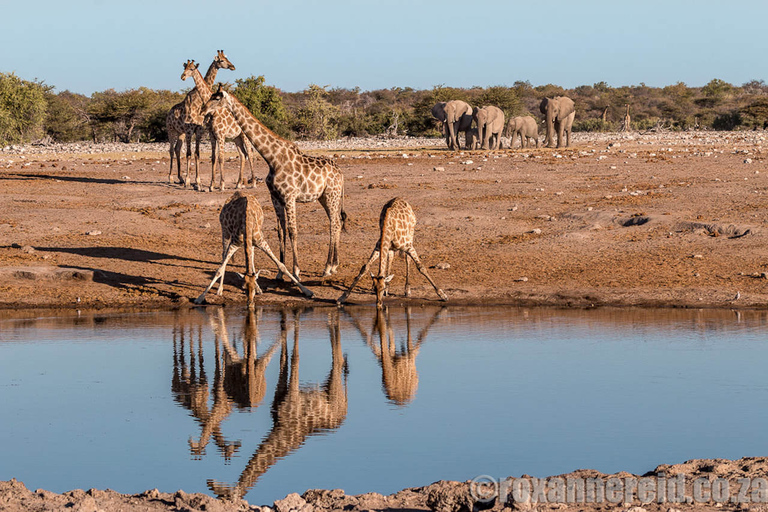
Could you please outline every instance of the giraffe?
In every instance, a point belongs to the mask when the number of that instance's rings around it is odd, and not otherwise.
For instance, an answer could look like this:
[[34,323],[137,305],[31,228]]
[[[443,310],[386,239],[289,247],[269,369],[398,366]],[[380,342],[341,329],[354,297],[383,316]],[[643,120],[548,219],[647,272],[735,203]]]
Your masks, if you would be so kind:
[[[405,406],[415,398],[418,387],[419,378],[416,366],[416,361],[420,348],[430,329],[442,315],[446,307],[439,308],[418,334],[414,344],[411,332],[411,307],[407,305],[404,309],[406,326],[406,344],[401,343],[399,350],[396,346],[395,337],[390,319],[390,308],[377,309],[373,324],[369,334],[350,310],[344,310],[348,315],[379,362],[382,372],[382,386],[388,400],[392,403],[399,406]],[[378,332],[379,342],[378,347],[373,341],[374,332]]]
[[625,114],[620,131],[626,132],[631,131],[631,129],[630,104],[626,104],[626,110]]
[[189,348],[189,366],[186,362],[184,329],[175,327],[173,332],[174,366],[172,388],[176,401],[189,410],[191,414],[203,427],[200,441],[196,442],[189,438],[190,452],[198,459],[204,452],[208,441],[212,436],[224,459],[228,460],[235,454],[241,445],[240,441],[228,442],[221,432],[220,425],[232,409],[224,391],[221,362],[218,339],[216,341],[216,368],[213,386],[213,406],[209,409],[208,405],[209,397],[208,380],[204,367],[202,332],[198,325],[198,336],[197,351],[194,347],[194,338],[190,327]]
[[313,293],[302,285],[273,254],[262,233],[263,212],[256,198],[241,191],[236,191],[226,202],[222,207],[219,217],[222,233],[222,262],[209,285],[201,295],[195,300],[196,305],[204,302],[205,296],[220,278],[217,295],[222,295],[224,276],[227,264],[239,247],[244,247],[246,266],[245,282],[247,294],[247,303],[249,308],[253,308],[255,293],[263,293],[257,283],[258,274],[255,270],[254,254],[256,246],[262,250],[277,266],[280,271],[286,274],[299,288],[305,296],[312,297]]
[[[204,113],[210,113],[223,104],[231,111],[244,133],[269,165],[269,172],[265,180],[276,212],[280,245],[280,261],[285,263],[287,238],[290,237],[294,277],[300,278],[297,251],[296,203],[319,202],[329,216],[330,230],[329,251],[323,277],[329,276],[337,271],[339,263],[339,241],[346,217],[343,204],[344,178],[339,168],[329,159],[304,155],[295,144],[276,135],[253,116],[248,109],[233,96],[220,88],[205,105]],[[277,277],[281,279],[282,271]]]
[[[198,88],[193,88],[182,101],[171,108],[166,117],[166,128],[170,146],[169,150],[170,154],[169,183],[173,183],[173,164],[175,155],[177,166],[177,177],[179,182],[189,186],[189,171],[191,152],[191,145],[193,134],[196,140],[195,157],[195,168],[197,177],[199,162],[199,147],[202,134],[203,117],[199,114],[203,101]],[[235,66],[230,62],[222,50],[218,50],[217,55],[205,74],[205,81],[210,87],[215,81],[218,69],[224,69],[235,70]],[[186,155],[187,165],[185,177],[182,181],[180,164],[181,146],[186,141]],[[199,189],[199,179],[195,180]]]
[[198,459],[205,455],[205,449],[212,436],[224,455],[225,460],[229,461],[234,453],[241,445],[240,441],[224,444],[226,451],[222,449],[221,423],[232,413],[232,403],[241,408],[254,408],[260,405],[266,393],[265,371],[278,347],[278,341],[274,342],[267,352],[261,358],[257,354],[258,322],[256,312],[250,311],[246,314],[243,341],[245,356],[241,357],[230,343],[223,310],[218,307],[215,315],[209,315],[209,322],[214,333],[216,362],[213,389],[213,406],[194,416],[201,425],[201,433],[198,440],[189,438],[190,453]]
[[298,313],[294,313],[294,335],[291,361],[288,365],[287,323],[285,310],[281,314],[281,340],[280,370],[272,407],[273,427],[255,451],[234,486],[208,479],[208,487],[220,498],[231,500],[242,498],[265,472],[278,461],[301,447],[309,436],[338,429],[347,416],[347,362],[341,347],[338,311],[334,309],[328,312],[328,327],[330,336],[332,359],[331,368],[323,386],[300,387],[299,372],[299,324]]
[[223,191],[225,187],[223,174],[222,149],[227,139],[233,139],[237,148],[240,164],[240,173],[235,187],[239,189],[248,184],[244,179],[245,160],[247,159],[251,173],[251,182],[255,188],[256,182],[254,175],[252,146],[249,140],[245,137],[231,112],[227,109],[222,107],[212,112],[206,119],[206,125],[209,129],[212,149],[211,162],[212,160],[211,181],[207,191],[213,191],[217,166],[220,178],[218,187]]
[[[435,283],[429,275],[426,270],[413,246],[416,217],[410,205],[403,198],[395,197],[385,204],[380,215],[380,237],[369,259],[362,267],[360,273],[356,276],[348,290],[337,299],[337,304],[343,304],[347,299],[358,282],[367,271],[375,259],[379,257],[379,271],[378,276],[371,273],[376,294],[376,304],[379,309],[383,307],[383,298],[386,293],[387,286],[394,276],[389,273],[391,264],[396,250],[412,258],[419,272],[429,281],[442,301],[447,301],[448,297]],[[409,271],[409,260],[405,256],[406,268],[405,297],[410,297]]]

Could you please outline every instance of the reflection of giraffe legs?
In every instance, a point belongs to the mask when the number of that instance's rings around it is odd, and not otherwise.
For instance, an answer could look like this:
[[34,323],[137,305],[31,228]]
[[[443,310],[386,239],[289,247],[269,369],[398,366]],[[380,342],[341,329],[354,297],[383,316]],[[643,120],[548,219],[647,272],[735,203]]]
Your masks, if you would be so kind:
[[[364,328],[352,310],[344,309],[346,313],[378,360],[382,371],[382,386],[387,397],[390,401],[398,405],[405,405],[415,398],[418,385],[418,373],[415,365],[419,350],[430,329],[440,317],[445,308],[440,308],[430,319],[417,336],[415,344],[411,335],[411,307],[405,307],[406,340],[405,345],[398,348],[390,316],[390,308],[385,308],[377,311],[370,332]],[[373,343],[374,333],[378,333],[379,344]]]
[[278,461],[300,447],[311,434],[336,429],[344,421],[347,411],[347,391],[345,382],[346,366],[341,345],[338,312],[334,310],[328,316],[329,335],[331,339],[332,363],[328,376],[322,386],[301,388],[299,376],[299,314],[294,314],[292,352],[289,363],[288,353],[286,312],[281,313],[280,352],[280,371],[272,406],[273,427],[256,450],[234,486],[209,480],[207,485],[217,496],[228,499],[235,499],[243,496],[253,487],[260,476]]

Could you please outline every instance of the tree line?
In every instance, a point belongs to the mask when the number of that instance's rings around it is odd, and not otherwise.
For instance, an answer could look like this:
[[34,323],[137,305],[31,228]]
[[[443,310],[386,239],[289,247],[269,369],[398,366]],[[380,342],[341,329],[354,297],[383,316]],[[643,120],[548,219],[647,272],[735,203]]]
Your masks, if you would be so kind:
[[[494,105],[502,109],[507,117],[530,114],[539,119],[538,105],[543,97],[566,95],[574,100],[577,109],[573,131],[613,131],[619,129],[628,104],[632,114],[632,129],[642,131],[660,127],[671,130],[707,129],[722,130],[762,129],[768,125],[768,87],[763,80],[754,80],[737,86],[715,78],[703,87],[690,87],[681,82],[664,87],[651,87],[644,85],[612,87],[603,82],[567,89],[551,84],[533,87],[528,81],[518,81],[512,86],[457,88],[439,85],[427,90],[397,87],[368,91],[310,84],[304,91],[288,93],[266,84],[264,76],[253,76],[224,85],[266,125],[281,136],[291,139],[332,139],[351,136],[399,135],[441,137],[440,127],[431,116],[432,105],[440,101],[461,99],[473,106]],[[165,118],[169,109],[184,98],[186,93],[144,88],[117,91],[110,89],[87,96],[68,91],[56,92],[54,87],[43,82],[23,80],[12,73],[0,73],[0,145],[46,140],[60,142],[86,141],[103,142],[166,142]]]

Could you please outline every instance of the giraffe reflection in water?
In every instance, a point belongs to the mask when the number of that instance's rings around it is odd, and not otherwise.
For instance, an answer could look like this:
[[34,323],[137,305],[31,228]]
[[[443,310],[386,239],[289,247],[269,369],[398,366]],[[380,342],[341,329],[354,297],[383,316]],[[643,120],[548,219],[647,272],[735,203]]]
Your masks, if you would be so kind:
[[[438,309],[418,334],[414,343],[411,333],[411,317],[412,309],[409,305],[404,308],[406,328],[405,342],[398,347],[391,321],[389,308],[376,309],[373,325],[368,333],[351,309],[345,309],[346,313],[378,360],[382,373],[382,384],[385,395],[389,401],[399,406],[404,406],[408,404],[415,398],[418,387],[419,380],[416,361],[420,349],[430,329],[442,315],[445,308]],[[379,344],[374,343],[374,333],[378,334]]]
[[243,497],[266,471],[278,461],[302,446],[308,436],[337,429],[345,420],[347,412],[347,363],[341,347],[338,310],[328,312],[328,327],[330,335],[332,358],[331,368],[323,385],[308,387],[299,385],[299,312],[293,314],[293,346],[289,364],[287,315],[282,312],[280,335],[280,370],[272,407],[273,427],[253,454],[236,484],[232,485],[212,480],[208,481],[209,489],[220,498],[235,499]]

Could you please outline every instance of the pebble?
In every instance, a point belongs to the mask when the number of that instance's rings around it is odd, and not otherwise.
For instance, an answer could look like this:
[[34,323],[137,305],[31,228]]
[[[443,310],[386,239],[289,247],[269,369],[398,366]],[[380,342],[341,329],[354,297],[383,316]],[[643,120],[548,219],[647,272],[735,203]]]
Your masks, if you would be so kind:
[[92,230],[94,231],[89,231],[84,234],[88,235],[93,236],[101,235],[102,233],[101,231],[97,230]]
[[521,277],[517,279],[514,281],[521,282],[527,282],[528,280],[528,278],[526,277]]
[[449,263],[445,262],[442,262],[435,264],[433,268],[444,270],[448,269],[451,267]]

